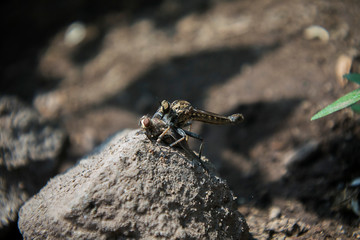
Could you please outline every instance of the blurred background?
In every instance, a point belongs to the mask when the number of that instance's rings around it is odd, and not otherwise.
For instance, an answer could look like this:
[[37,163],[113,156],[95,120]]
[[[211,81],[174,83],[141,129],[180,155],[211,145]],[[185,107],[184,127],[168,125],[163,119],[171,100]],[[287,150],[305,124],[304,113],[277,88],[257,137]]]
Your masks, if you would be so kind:
[[[359,118],[348,109],[310,123],[311,116],[326,105],[355,88],[354,84],[347,84],[340,76],[350,69],[352,59],[356,58],[360,44],[360,3],[356,0],[335,1],[235,0],[221,1],[217,0],[89,1],[5,1],[0,4],[1,36],[0,95],[14,97],[37,112],[44,121],[61,129],[65,136],[50,175],[63,172],[113,134],[125,128],[138,128],[138,119],[145,114],[153,115],[162,100],[186,99],[195,107],[222,114],[243,113],[246,121],[238,126],[214,126],[195,123],[192,130],[205,138],[203,154],[213,162],[238,198],[239,210],[245,215],[254,238],[285,236],[299,236],[317,239],[360,236],[359,218],[342,195],[350,182],[360,176],[360,135]],[[8,236],[18,236],[15,220],[3,226]],[[268,222],[287,219],[297,223],[287,227],[283,224],[270,228]],[[27,197],[40,190],[40,183]],[[196,151],[199,143],[191,141],[191,145]],[[48,177],[41,182],[46,183]]]

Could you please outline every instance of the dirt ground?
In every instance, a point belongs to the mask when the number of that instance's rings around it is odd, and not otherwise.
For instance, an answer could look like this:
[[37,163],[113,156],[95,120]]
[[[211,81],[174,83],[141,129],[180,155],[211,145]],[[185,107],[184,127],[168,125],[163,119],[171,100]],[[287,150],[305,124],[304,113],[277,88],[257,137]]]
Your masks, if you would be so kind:
[[[360,117],[347,109],[315,121],[309,121],[312,115],[339,97],[356,88],[353,84],[343,84],[337,80],[335,69],[340,55],[357,56],[360,43],[360,4],[357,0],[329,1],[292,0],[190,1],[165,0],[161,1],[135,1],[131,4],[120,1],[95,2],[91,1],[48,3],[43,1],[2,3],[1,11],[2,25],[6,33],[3,38],[1,64],[1,94],[16,95],[33,106],[45,117],[62,125],[68,133],[68,144],[61,160],[59,171],[66,169],[112,134],[124,128],[137,128],[139,118],[145,114],[153,114],[161,100],[186,99],[196,107],[223,114],[242,112],[246,121],[238,126],[214,126],[195,123],[192,130],[205,138],[204,153],[215,164],[238,198],[240,212],[244,214],[254,239],[360,239],[360,219],[348,205],[343,194],[352,180],[360,176]],[[322,26],[329,37],[309,39],[304,35],[304,30],[313,25]],[[198,143],[192,142],[193,149],[197,149]]]

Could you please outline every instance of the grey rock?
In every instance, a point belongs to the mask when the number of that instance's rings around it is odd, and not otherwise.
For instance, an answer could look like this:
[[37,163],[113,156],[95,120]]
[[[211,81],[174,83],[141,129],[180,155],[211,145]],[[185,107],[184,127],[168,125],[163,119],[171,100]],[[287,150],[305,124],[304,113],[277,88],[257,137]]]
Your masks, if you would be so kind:
[[203,157],[201,165],[198,158],[188,156],[183,149],[170,147],[150,141],[141,130],[128,130],[116,135],[93,153],[83,159],[74,167],[67,172],[54,178],[36,195],[24,204],[19,213],[19,227],[25,239],[188,239],[248,239],[248,227],[244,218],[236,209],[234,198],[226,183],[216,175],[210,163]]
[[17,214],[20,207],[29,197],[37,192],[46,182],[50,178],[58,156],[64,143],[65,135],[61,129],[52,126],[45,122],[35,110],[22,104],[17,98],[5,96],[0,98],[0,228],[6,232],[6,227],[12,222],[17,221]]

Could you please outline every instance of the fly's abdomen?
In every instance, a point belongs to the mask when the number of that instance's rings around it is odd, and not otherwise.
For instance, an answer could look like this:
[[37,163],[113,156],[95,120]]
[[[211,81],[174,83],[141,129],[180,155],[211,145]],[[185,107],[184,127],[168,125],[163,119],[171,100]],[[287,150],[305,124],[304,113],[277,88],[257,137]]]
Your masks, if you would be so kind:
[[245,119],[244,118],[242,114],[234,114],[230,116],[224,116],[202,110],[194,109],[194,110],[191,115],[191,119],[194,121],[199,121],[211,124],[217,124],[221,125],[228,124],[236,124],[241,122]]

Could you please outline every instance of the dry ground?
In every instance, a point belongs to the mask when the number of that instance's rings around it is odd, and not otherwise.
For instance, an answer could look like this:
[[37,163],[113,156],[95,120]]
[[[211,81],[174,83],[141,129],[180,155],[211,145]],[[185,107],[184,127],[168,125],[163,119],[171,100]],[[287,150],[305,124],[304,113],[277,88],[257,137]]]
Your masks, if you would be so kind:
[[[2,23],[7,31],[2,48],[1,94],[15,94],[36,107],[42,115],[63,125],[69,135],[68,148],[62,159],[61,170],[71,165],[81,156],[90,151],[110,135],[121,129],[138,127],[138,119],[144,114],[152,114],[162,99],[186,99],[198,107],[211,111],[226,114],[242,112],[247,120],[240,126],[214,126],[194,124],[193,130],[205,138],[204,155],[213,161],[238,198],[240,211],[245,215],[254,238],[352,239],[360,236],[359,217],[344,205],[336,204],[344,188],[355,178],[360,176],[360,136],[359,117],[346,110],[311,123],[310,117],[323,107],[356,87],[350,83],[344,87],[336,80],[335,67],[340,54],[356,55],[360,42],[360,4],[357,0],[335,1],[274,0],[214,1],[136,1],[132,4],[112,1],[101,3],[74,3],[70,1],[48,5],[40,1],[18,5],[9,1],[2,6]],[[68,25],[79,20],[84,23],[86,34],[85,39],[76,45],[66,41]],[[331,38],[327,41],[305,39],[303,30],[312,25],[320,25],[328,31]]]

